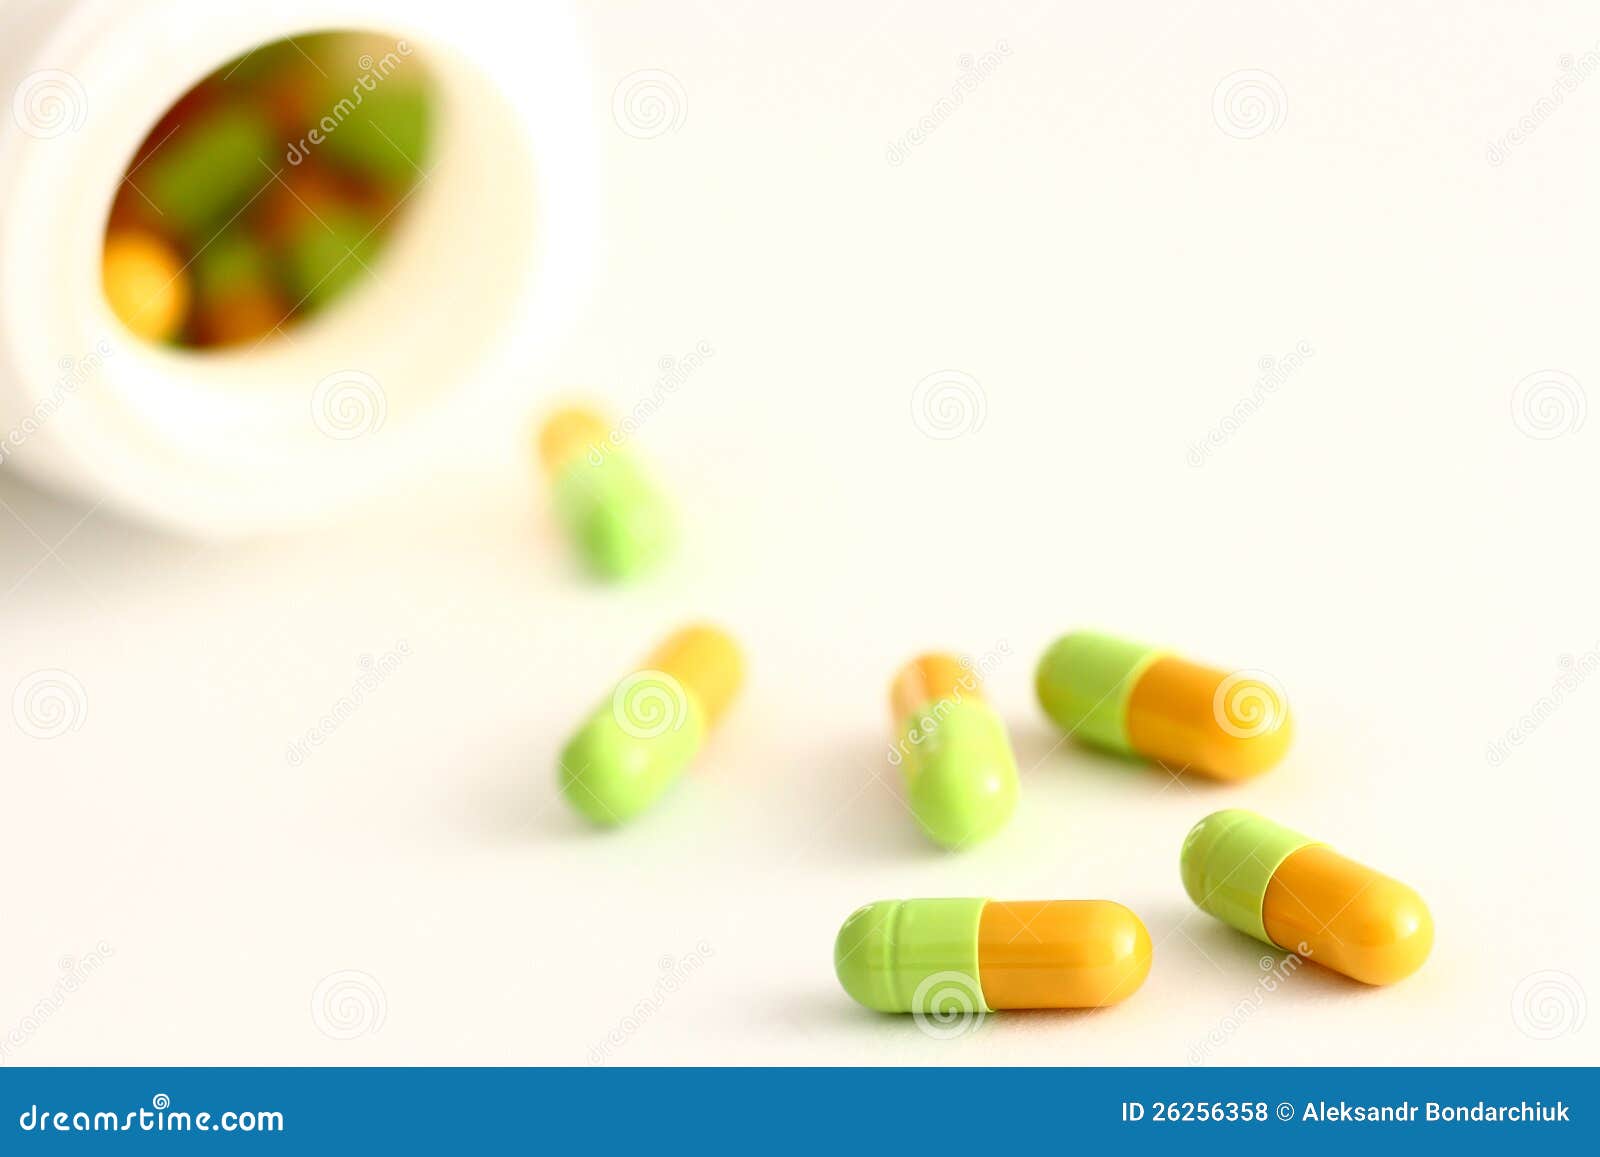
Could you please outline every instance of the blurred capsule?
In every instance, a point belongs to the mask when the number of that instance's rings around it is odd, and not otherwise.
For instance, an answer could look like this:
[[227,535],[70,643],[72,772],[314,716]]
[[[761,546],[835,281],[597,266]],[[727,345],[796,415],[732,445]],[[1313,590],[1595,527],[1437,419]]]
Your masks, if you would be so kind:
[[692,759],[737,692],[743,680],[743,660],[737,644],[725,631],[703,624],[681,630],[665,641],[640,667],[621,681],[607,701],[601,704],[563,750],[558,765],[558,785],[571,805],[589,820],[605,826],[620,824],[644,811],[666,791]]
[[616,441],[604,419],[596,411],[575,407],[558,411],[547,420],[539,435],[539,453],[551,483],[556,513],[590,570],[607,578],[629,578],[653,566],[670,550],[676,535],[675,519],[662,493],[640,468],[635,456]]
[[286,301],[269,286],[244,287],[229,296],[198,302],[191,331],[196,344],[204,346],[224,346],[257,343],[268,337],[289,318]]
[[283,170],[279,177],[249,208],[242,220],[248,220],[251,230],[263,245],[277,250],[299,236],[309,224],[352,205],[378,220],[386,210],[381,200],[314,157],[296,167]]
[[979,842],[1000,829],[1013,814],[1018,794],[1018,774],[1006,729],[997,712],[984,700],[979,675],[957,657],[949,654],[926,654],[905,665],[891,687],[891,710],[899,734],[893,757],[902,765],[911,811],[928,836],[946,848],[957,849]]
[[344,33],[324,33],[277,41],[261,46],[217,70],[212,79],[231,95],[249,100],[269,113],[281,139],[296,142],[329,108],[326,96],[326,72],[332,47],[349,37]]
[[338,207],[319,216],[308,215],[285,241],[282,257],[284,283],[299,313],[311,313],[325,306],[352,284],[368,274],[378,243],[377,235],[380,219],[353,207]]
[[[350,63],[343,72],[330,75],[329,107],[348,107],[353,89],[361,89],[361,100],[343,118],[322,143],[330,159],[350,171],[393,188],[410,186],[427,168],[430,124],[431,94],[420,65],[413,63],[410,51],[402,53],[396,43],[379,41],[362,50],[359,43],[351,45]],[[368,66],[362,71],[354,72],[364,63]]]
[[287,319],[290,305],[276,285],[271,257],[266,247],[252,234],[238,227],[224,231],[196,257],[193,264],[195,296],[191,335],[201,345],[224,345],[260,341]]
[[243,104],[228,104],[209,110],[197,121],[184,124],[157,145],[139,169],[127,178],[157,209],[164,229],[174,231],[197,249],[274,180],[273,174],[282,166],[277,135],[273,131],[270,117],[261,109]]
[[175,337],[183,327],[191,298],[189,276],[177,251],[153,233],[120,231],[108,235],[102,254],[102,287],[111,309],[127,328],[139,336],[152,341],[164,341]]

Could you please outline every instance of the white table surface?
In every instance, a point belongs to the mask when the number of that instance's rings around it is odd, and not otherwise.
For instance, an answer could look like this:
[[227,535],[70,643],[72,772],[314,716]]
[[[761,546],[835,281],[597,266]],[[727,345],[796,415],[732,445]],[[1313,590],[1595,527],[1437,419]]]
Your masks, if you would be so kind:
[[[0,692],[63,670],[84,690],[74,729],[46,740],[0,725],[0,1051],[5,1063],[1596,1063],[1595,816],[1600,678],[1588,675],[1495,767],[1486,750],[1600,649],[1595,522],[1600,419],[1580,420],[1600,381],[1595,339],[1600,81],[1590,76],[1495,165],[1487,153],[1600,37],[1585,4],[1494,14],[1444,4],[1236,5],[1224,13],[1153,4],[1075,15],[1048,5],[829,4],[744,16],[689,2],[598,9],[589,16],[611,243],[587,320],[550,371],[527,383],[530,414],[580,385],[622,412],[651,394],[660,358],[713,349],[634,439],[686,512],[685,547],[661,576],[618,592],[584,582],[554,531],[522,441],[340,527],[245,543],[191,543],[0,481]],[[843,916],[872,898],[979,894],[1003,898],[1114,897],[1143,916],[1158,947],[1148,984],[1123,1006],[1090,1014],[1000,1014],[951,1041],[851,1005],[831,974],[831,941]],[[1225,805],[1265,811],[1415,885],[1437,918],[1435,957],[1409,982],[1372,991],[1310,966],[1261,996],[1263,948],[1192,909],[1177,880],[1176,851],[1193,821]],[[1094,625],[1279,677],[1298,712],[1298,742],[1283,767],[1243,787],[1184,781],[1061,745],[1030,690],[1038,653],[1064,630]],[[552,762],[571,728],[664,633],[698,615],[724,621],[748,647],[749,685],[693,772],[654,812],[624,831],[595,835],[556,796]],[[905,658],[932,647],[1003,655],[988,681],[1024,768],[1021,807],[999,837],[963,855],[942,854],[915,832],[888,761],[887,680]],[[640,68],[670,71],[686,101],[678,129],[638,140],[611,123],[613,89]],[[970,375],[983,404],[960,437],[929,438],[912,414],[917,383],[940,370]],[[1213,115],[1219,81],[1243,69],[1270,73],[1265,133]],[[898,165],[885,152],[1000,41],[1010,52]],[[401,660],[307,759],[286,754],[382,655]],[[1196,467],[1190,451],[1302,341],[1312,352]],[[1552,369],[1573,381],[1551,410],[1517,415],[1519,381]]]

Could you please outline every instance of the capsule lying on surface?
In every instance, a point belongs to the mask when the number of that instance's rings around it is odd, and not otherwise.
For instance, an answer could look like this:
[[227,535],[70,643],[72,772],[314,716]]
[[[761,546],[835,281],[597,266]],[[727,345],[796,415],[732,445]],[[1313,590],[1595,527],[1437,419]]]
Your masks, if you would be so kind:
[[1252,812],[1231,808],[1208,815],[1189,832],[1181,853],[1181,875],[1188,895],[1203,910],[1259,940],[1296,953],[1369,985],[1390,984],[1410,976],[1425,962],[1433,942],[1433,919],[1421,898],[1411,888],[1343,856],[1324,845]]
[[890,759],[902,765],[910,808],[925,832],[938,844],[954,849],[976,843],[1004,826],[1014,810],[1018,793],[1018,773],[1004,723],[983,697],[980,680],[971,667],[950,654],[927,654],[902,667],[891,688],[891,709],[897,729],[897,742]]
[[1283,690],[1271,676],[1261,671],[1227,672],[1204,667],[1154,648],[1091,632],[1074,632],[1059,639],[1043,655],[1036,674],[1036,691],[1045,712],[1074,737],[1093,746],[1155,760],[1175,772],[1192,771],[1222,780],[1239,780],[1257,775],[1276,765],[1288,751],[1293,727]]
[[595,411],[569,407],[549,417],[539,436],[539,452],[551,482],[557,515],[591,570],[607,578],[628,578],[650,567],[669,551],[676,535],[674,517],[663,495],[641,470],[634,456],[616,443],[606,422]]
[[691,626],[669,637],[639,668],[625,678],[564,748],[558,764],[558,782],[569,803],[589,820],[602,825],[620,824],[648,808],[678,778],[740,687],[743,675],[742,657],[732,637],[712,626]]
[[1149,973],[1152,944],[1143,922],[1125,906],[1105,900],[1005,902],[977,898],[880,901],[860,908],[845,921],[836,940],[834,957],[837,976],[848,996],[876,1011],[942,1015],[952,1011],[1098,1007],[1119,1002],[1137,990]]

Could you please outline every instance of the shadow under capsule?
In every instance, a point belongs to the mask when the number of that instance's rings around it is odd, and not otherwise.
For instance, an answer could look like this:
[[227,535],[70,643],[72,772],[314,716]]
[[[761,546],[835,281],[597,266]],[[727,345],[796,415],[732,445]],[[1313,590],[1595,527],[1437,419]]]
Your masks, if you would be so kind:
[[1206,793],[1231,786],[1209,776],[1135,755],[1102,750],[1083,743],[1043,724],[1025,723],[1012,728],[1012,741],[1024,782],[1032,775],[1074,772],[1081,769],[1149,795],[1158,795],[1176,786]]
[[897,1018],[895,1014],[877,1013],[854,1002],[835,985],[829,988],[817,986],[787,992],[762,1006],[764,1013],[783,1029],[809,1032],[829,1027],[881,1027],[892,1024]]
[[931,840],[921,829],[907,802],[902,769],[887,762],[887,743],[881,737],[836,735],[804,752],[801,760],[809,766],[829,769],[826,792],[807,790],[806,797],[815,807],[805,816],[790,816],[802,842],[808,841],[821,851],[859,858],[865,855],[898,862],[931,860],[951,853]]
[[1002,1026],[1012,1029],[1065,1028],[1080,1026],[1090,1018],[1116,1015],[1119,1008],[1130,1000],[1137,1000],[1137,993],[1113,1004],[1098,1007],[1078,1008],[1010,1009],[987,1014],[983,1028],[989,1032],[991,1023],[998,1028]]
[[1319,964],[1313,959],[1247,936],[1194,907],[1173,905],[1154,908],[1149,926],[1158,945],[1156,970],[1162,969],[1161,956],[1184,958],[1170,970],[1184,974],[1194,969],[1215,968],[1220,975],[1243,986],[1270,985],[1274,990],[1291,989],[1310,995],[1330,995],[1373,990],[1372,987]]
[[[829,846],[858,857],[865,849],[892,861],[935,861],[946,856],[965,856],[983,848],[1000,846],[1015,829],[1010,820],[988,835],[956,847],[947,847],[923,830],[910,804],[904,768],[888,760],[889,742],[881,738],[834,739],[822,754],[828,766],[838,768],[837,788],[826,806],[830,814],[817,836]],[[1027,807],[1025,798],[1017,807]]]

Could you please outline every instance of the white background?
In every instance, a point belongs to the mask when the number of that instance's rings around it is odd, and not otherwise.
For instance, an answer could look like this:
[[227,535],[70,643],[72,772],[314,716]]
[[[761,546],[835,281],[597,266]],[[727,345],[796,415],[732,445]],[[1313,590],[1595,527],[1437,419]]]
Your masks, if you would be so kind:
[[[1165,6],[924,5],[902,2],[747,14],[689,3],[606,5],[589,15],[610,247],[587,319],[549,377],[527,383],[530,415],[579,388],[624,413],[653,394],[660,359],[713,349],[634,438],[685,511],[685,549],[657,579],[619,592],[585,582],[553,530],[522,431],[509,431],[504,461],[469,463],[341,529],[242,544],[187,543],[0,482],[0,692],[60,669],[85,692],[65,735],[37,739],[0,714],[0,1035],[5,1063],[1364,1063],[1596,1063],[1586,999],[1600,988],[1594,908],[1598,677],[1580,678],[1498,767],[1486,755],[1563,677],[1600,659],[1596,585],[1596,351],[1599,77],[1584,78],[1547,116],[1532,112],[1600,43],[1593,6],[1552,4],[1496,13],[1450,4]],[[978,894],[1004,898],[1114,897],[1142,915],[1158,947],[1149,982],[1121,1007],[1089,1014],[998,1014],[954,1041],[852,1006],[832,977],[831,940],[847,912],[875,898]],[[1424,971],[1390,990],[1368,990],[1310,966],[1263,995],[1262,947],[1193,910],[1178,884],[1177,849],[1194,820],[1225,805],[1260,809],[1414,885],[1433,906],[1439,939]],[[1224,789],[1059,746],[1030,689],[1036,657],[1060,632],[1095,626],[1279,677],[1298,712],[1299,739],[1286,764],[1255,783]],[[692,773],[653,813],[619,833],[587,831],[555,794],[553,760],[569,731],[667,631],[699,615],[726,622],[749,651],[748,687]],[[1003,655],[988,681],[1024,768],[1022,805],[999,837],[963,855],[941,854],[915,831],[888,763],[887,683],[900,662],[931,647]],[[613,90],[644,68],[670,72],[682,123],[644,140],[613,120]],[[362,662],[403,644],[410,654],[308,760],[292,767],[285,752],[358,683]],[[895,165],[885,154],[958,85],[963,63],[1005,42],[1010,54]],[[1193,466],[1190,454],[1299,342],[1314,352]],[[940,370],[971,375],[967,411],[918,412],[917,383]],[[1256,112],[1217,110],[1218,85],[1244,69],[1266,74]],[[104,956],[61,1000],[62,963]],[[1529,115],[1538,125],[1491,164],[1490,147]]]

